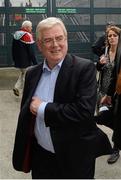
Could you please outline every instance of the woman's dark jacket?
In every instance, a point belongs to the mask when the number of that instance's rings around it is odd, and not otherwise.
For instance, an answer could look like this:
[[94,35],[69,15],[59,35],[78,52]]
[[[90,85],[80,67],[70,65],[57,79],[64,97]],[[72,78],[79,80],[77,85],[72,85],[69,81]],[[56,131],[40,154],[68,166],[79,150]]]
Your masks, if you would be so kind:
[[115,59],[116,57],[116,63],[113,71],[111,80],[108,90],[107,95],[110,96],[114,97],[114,101],[111,102],[113,102],[114,110],[114,140],[116,145],[120,150],[121,148],[121,93],[119,96],[116,92],[116,84],[119,71],[121,68],[121,40],[119,40],[118,48],[117,51]]

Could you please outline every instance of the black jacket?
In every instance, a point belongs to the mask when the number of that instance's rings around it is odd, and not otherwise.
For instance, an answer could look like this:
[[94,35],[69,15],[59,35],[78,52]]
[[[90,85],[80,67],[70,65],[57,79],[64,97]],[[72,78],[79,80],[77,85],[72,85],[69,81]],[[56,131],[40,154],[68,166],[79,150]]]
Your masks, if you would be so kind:
[[[54,96],[54,100],[52,103],[48,103],[45,110],[45,124],[50,127],[51,136],[55,151],[60,164],[63,169],[65,167],[61,165],[68,165],[70,169],[78,169],[79,165],[78,160],[82,157],[90,157],[95,158],[102,155],[106,154],[111,153],[111,146],[109,141],[107,135],[100,130],[96,125],[93,119],[95,109],[96,99],[96,90],[97,86],[96,81],[96,70],[95,65],[91,61],[74,56],[67,55],[63,62],[56,82]],[[20,171],[29,172],[31,168],[31,153],[32,145],[31,143],[34,126],[34,121],[35,119],[32,115],[29,109],[30,103],[42,73],[42,69],[43,65],[40,64],[27,71],[23,96],[21,106],[21,110],[19,116],[17,129],[16,133],[14,149],[13,154],[13,165],[15,169]]]
[[93,53],[100,57],[101,55],[105,53],[105,35],[104,35],[100,37],[98,37],[100,38],[96,40],[92,46],[92,49]]
[[37,62],[35,54],[35,43],[34,41],[27,43],[29,42],[23,41],[22,40],[23,36],[26,36],[26,33],[28,33],[27,35],[30,33],[23,31],[16,31],[13,37],[12,46],[12,57],[14,62],[14,66],[18,68],[27,68],[29,66],[37,64]]

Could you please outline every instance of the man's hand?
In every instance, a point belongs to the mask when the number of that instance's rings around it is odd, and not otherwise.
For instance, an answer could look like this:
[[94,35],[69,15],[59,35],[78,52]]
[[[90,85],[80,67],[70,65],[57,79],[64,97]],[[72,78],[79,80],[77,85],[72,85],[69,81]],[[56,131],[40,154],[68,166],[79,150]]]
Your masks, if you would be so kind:
[[33,97],[31,102],[30,105],[30,112],[34,115],[36,116],[37,114],[38,109],[40,105],[42,102],[41,98],[40,100],[37,96],[35,97]]

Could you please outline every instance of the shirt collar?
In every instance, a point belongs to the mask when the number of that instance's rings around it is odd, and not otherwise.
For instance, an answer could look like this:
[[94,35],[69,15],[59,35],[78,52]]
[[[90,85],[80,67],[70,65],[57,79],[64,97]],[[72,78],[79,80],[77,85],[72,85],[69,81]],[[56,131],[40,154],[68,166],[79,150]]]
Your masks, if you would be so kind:
[[[48,66],[46,62],[47,62],[45,58],[43,66],[43,70],[45,70],[45,69],[49,71],[51,71],[51,70]],[[57,67],[61,68],[62,64],[64,59],[62,60],[53,68]]]

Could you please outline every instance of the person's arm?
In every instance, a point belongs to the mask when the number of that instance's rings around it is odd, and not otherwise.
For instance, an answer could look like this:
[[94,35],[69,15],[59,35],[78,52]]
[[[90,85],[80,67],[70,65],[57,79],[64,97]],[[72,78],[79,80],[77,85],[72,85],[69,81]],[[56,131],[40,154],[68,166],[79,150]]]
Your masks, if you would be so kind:
[[36,57],[35,54],[35,43],[31,44],[28,44],[28,48],[27,48],[29,56],[29,57],[31,60],[33,65],[36,65],[37,63]]
[[112,97],[113,98],[115,93],[116,79],[116,66],[115,66],[112,73],[110,83],[106,94],[101,100],[101,104],[105,104],[110,105],[112,104],[112,99],[113,101]]
[[108,58],[109,57],[107,57],[103,54],[104,55],[100,56],[99,60],[96,65],[96,67],[98,71],[102,71],[105,64],[107,64]]
[[99,60],[96,64],[96,67],[98,71],[102,71],[102,69],[104,65],[102,64],[100,64]]
[[112,73],[110,82],[107,93],[108,96],[113,96],[115,92],[116,82],[116,78],[117,80],[116,75],[116,66],[115,66]]
[[27,33],[24,34],[21,38],[22,41],[26,44],[26,48],[28,55],[29,58],[33,65],[36,65],[37,63],[36,57],[35,54],[35,44],[32,34],[31,34],[27,32]]
[[100,57],[103,53],[104,55],[105,49],[105,35],[101,36],[98,40],[97,38],[96,42],[94,42],[93,46],[92,44],[92,49],[93,53]]

